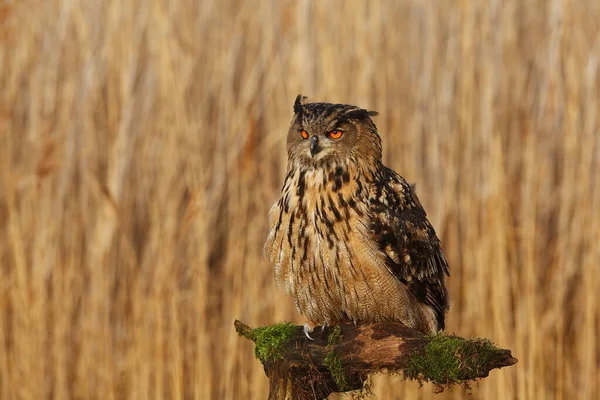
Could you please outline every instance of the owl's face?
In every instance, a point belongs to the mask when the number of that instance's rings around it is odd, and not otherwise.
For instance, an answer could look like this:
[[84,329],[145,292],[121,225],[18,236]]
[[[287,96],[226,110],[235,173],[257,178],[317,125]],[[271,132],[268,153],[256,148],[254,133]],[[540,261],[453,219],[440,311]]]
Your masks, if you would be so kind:
[[324,103],[304,103],[305,98],[299,95],[294,105],[294,114],[288,134],[287,143],[288,158],[306,165],[322,165],[331,161],[342,160],[359,157],[364,158],[374,157],[381,160],[381,142],[374,124],[370,117],[378,114],[351,105]]

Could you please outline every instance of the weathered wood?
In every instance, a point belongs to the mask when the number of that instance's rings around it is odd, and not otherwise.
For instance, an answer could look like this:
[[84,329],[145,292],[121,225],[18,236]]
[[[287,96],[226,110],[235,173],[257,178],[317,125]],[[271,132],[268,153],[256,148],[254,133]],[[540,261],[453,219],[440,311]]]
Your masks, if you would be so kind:
[[234,325],[239,334],[256,342],[256,355],[263,364],[265,372],[270,380],[269,399],[322,399],[332,393],[361,389],[369,375],[376,372],[403,372],[407,378],[433,382],[439,391],[455,383],[466,384],[471,380],[488,376],[490,369],[513,365],[517,362],[509,350],[496,348],[486,339],[467,340],[455,336],[443,335],[428,336],[398,323],[382,323],[363,325],[344,324],[337,327],[329,327],[323,332],[318,327],[312,335],[314,341],[307,339],[301,326],[281,324],[253,329],[237,320]]

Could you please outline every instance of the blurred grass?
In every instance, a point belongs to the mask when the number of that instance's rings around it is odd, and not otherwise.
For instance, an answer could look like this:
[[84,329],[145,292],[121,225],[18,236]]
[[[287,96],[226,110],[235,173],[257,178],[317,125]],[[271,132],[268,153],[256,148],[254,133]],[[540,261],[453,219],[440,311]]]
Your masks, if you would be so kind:
[[[283,1],[62,1],[3,2],[0,6],[0,306],[0,399],[145,399],[266,398],[267,380],[248,343],[235,335],[234,317],[255,326],[282,320],[303,321],[273,282],[271,268],[260,254],[267,231],[267,212],[278,194],[285,170],[285,137],[295,94],[307,94],[311,100],[351,103],[379,111],[386,163],[417,184],[421,199],[442,240],[451,266],[449,330],[463,336],[489,337],[521,360],[515,367],[494,372],[473,389],[473,399],[593,399],[599,391],[600,264],[600,74],[600,4],[596,1],[477,1],[473,2]],[[433,399],[433,389],[382,376],[374,379],[377,398]],[[455,391],[434,398],[461,398],[465,394]]]

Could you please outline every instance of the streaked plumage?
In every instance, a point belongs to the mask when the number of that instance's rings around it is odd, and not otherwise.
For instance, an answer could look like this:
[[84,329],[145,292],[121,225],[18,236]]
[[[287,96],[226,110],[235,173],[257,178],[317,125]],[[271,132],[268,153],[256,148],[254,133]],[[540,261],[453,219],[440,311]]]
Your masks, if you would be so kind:
[[[445,283],[448,267],[438,239],[412,187],[398,174],[383,165],[381,141],[371,117],[377,114],[349,105],[323,103],[304,103],[304,97],[297,97],[287,143],[288,161],[287,172],[280,197],[270,210],[270,230],[264,249],[265,256],[275,265],[275,281],[293,296],[297,309],[314,324],[334,324],[347,320],[359,323],[390,320],[399,321],[424,332],[434,332],[444,328],[444,316],[449,304]],[[330,132],[344,132],[340,139],[331,139]]]

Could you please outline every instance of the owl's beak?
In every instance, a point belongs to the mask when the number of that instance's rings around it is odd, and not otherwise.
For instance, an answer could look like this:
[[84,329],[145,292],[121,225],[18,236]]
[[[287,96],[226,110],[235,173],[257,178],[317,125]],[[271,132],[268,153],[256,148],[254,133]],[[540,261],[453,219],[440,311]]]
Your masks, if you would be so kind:
[[319,140],[317,136],[313,136],[311,140],[310,147],[310,152],[312,157],[314,157],[321,149],[319,145]]

